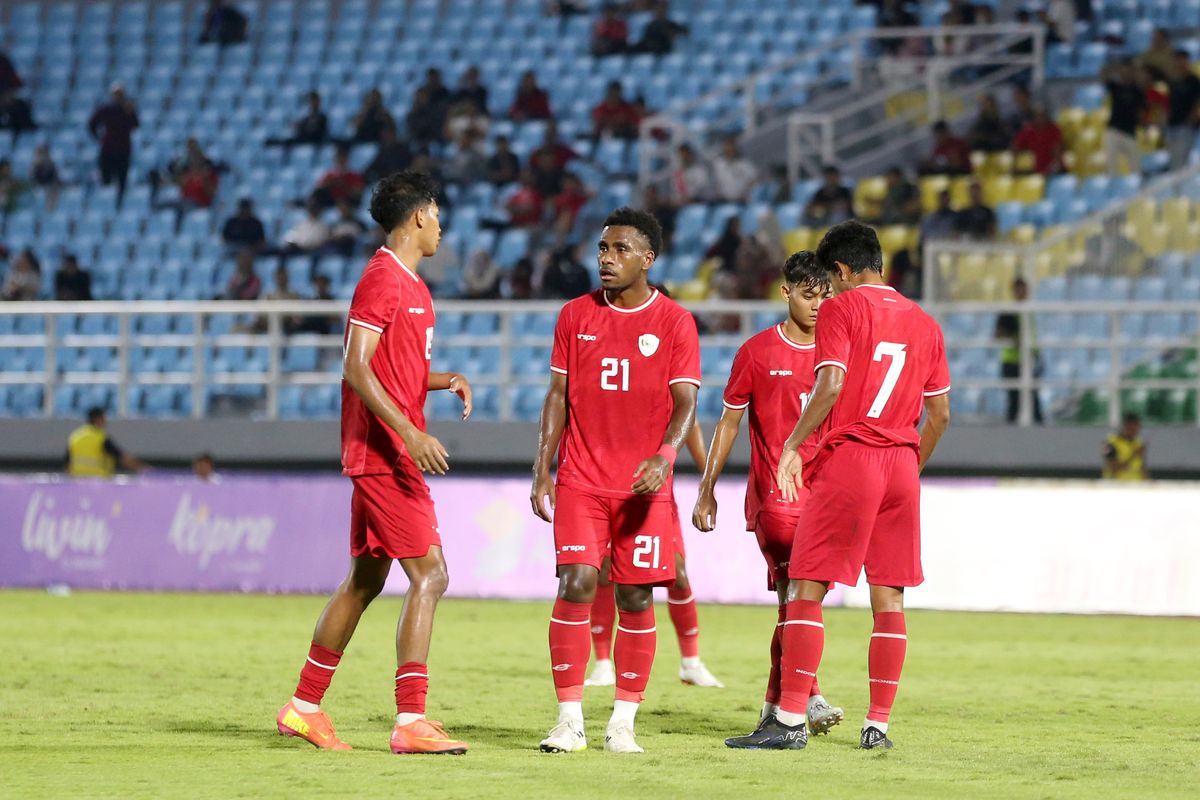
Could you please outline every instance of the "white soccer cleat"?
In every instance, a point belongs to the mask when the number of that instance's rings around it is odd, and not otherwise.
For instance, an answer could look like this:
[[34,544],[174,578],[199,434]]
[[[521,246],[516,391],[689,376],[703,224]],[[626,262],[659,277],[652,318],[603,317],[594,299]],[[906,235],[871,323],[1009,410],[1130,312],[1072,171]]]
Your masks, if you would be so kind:
[[844,719],[843,709],[831,706],[821,696],[814,696],[809,699],[807,707],[807,721],[810,733],[814,735],[827,734],[829,730]]
[[587,750],[587,745],[582,722],[577,720],[567,718],[561,720],[550,730],[548,735],[540,744],[540,751],[548,753],[569,753]]
[[615,753],[644,753],[644,749],[637,744],[634,735],[633,725],[629,722],[624,720],[615,722],[610,722],[607,728],[605,740],[605,751]]
[[585,681],[585,686],[610,686],[615,685],[615,672],[613,660],[608,659],[596,661],[591,673]]
[[724,684],[715,677],[702,662],[693,667],[689,667],[681,665],[679,672],[679,678],[683,683],[701,687],[724,688]]

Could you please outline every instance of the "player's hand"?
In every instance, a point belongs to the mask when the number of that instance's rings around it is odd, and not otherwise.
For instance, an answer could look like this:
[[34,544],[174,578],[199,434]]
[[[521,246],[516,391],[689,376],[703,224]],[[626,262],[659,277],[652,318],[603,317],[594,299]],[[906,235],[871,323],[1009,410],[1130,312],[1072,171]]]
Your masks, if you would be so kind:
[[802,461],[797,450],[785,447],[781,456],[777,470],[776,476],[778,488],[784,500],[788,502],[793,502],[798,499],[799,489],[803,487],[802,478]]
[[698,530],[705,532],[712,531],[715,527],[717,503],[712,492],[701,492],[697,499],[693,512],[692,519],[693,526]]
[[632,487],[633,492],[639,494],[648,494],[656,492],[664,485],[671,472],[671,465],[664,456],[657,454],[641,462],[635,470],[634,475],[636,479]]
[[456,373],[451,378],[449,384],[448,391],[456,394],[462,399],[464,406],[462,417],[464,421],[468,419],[472,412],[473,408],[473,399],[472,389],[466,377]]
[[431,435],[423,432],[418,431],[405,439],[404,443],[409,454],[422,472],[444,475],[449,470],[448,461],[448,453],[440,441]]
[[[556,506],[556,487],[550,476],[547,474],[535,476],[530,497],[531,505],[535,515],[547,522],[553,522],[552,513]],[[548,498],[550,511],[545,510],[544,498]]]

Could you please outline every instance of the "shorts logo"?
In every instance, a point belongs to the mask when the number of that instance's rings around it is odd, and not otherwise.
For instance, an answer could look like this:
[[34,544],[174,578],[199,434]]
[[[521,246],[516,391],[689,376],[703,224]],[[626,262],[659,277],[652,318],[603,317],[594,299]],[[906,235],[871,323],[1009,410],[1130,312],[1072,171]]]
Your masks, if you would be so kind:
[[559,549],[563,552],[585,552],[587,548],[586,545],[564,545]]
[[426,309],[422,307],[408,307],[408,313],[422,315],[426,313]]
[[562,672],[567,670],[571,668],[572,664],[556,664],[552,666],[552,671]]
[[577,333],[577,339],[584,341],[597,341],[597,337],[594,335],[579,333]]
[[650,357],[657,351],[660,341],[658,337],[652,334],[647,333],[641,335],[638,340],[639,350],[644,357]]
[[637,673],[633,672],[624,672],[619,675],[623,678],[632,680],[641,676]]
[[773,369],[768,372],[772,376],[793,376],[793,370],[778,369]]

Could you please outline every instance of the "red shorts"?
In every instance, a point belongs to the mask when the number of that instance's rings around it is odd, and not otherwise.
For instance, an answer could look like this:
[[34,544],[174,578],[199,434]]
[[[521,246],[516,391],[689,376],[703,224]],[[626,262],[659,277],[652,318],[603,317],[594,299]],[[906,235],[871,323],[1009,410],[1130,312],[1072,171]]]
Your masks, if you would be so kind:
[[874,447],[855,442],[847,442],[836,447],[814,479],[795,536],[788,573],[790,578],[855,585],[865,565],[868,584],[903,587],[919,585],[923,580],[920,558],[920,489],[917,452],[912,447]]
[[767,588],[773,592],[776,588],[776,577],[780,570],[786,570],[790,561],[799,516],[760,512],[755,521],[754,531],[762,554],[767,563],[768,569]]
[[674,545],[678,521],[672,514],[672,503],[640,497],[614,498],[592,494],[567,486],[558,486],[554,518],[554,534],[557,565],[586,564],[599,569],[604,555],[611,555],[610,580],[614,584],[633,585],[669,585],[675,581]]
[[394,474],[352,476],[354,486],[351,501],[351,556],[368,555],[379,558],[405,559],[426,556],[431,546],[442,546],[433,502],[423,478],[417,481]]
[[679,516],[678,508],[673,496],[670,503],[673,521],[674,545],[674,553],[686,560],[686,552],[683,534]]

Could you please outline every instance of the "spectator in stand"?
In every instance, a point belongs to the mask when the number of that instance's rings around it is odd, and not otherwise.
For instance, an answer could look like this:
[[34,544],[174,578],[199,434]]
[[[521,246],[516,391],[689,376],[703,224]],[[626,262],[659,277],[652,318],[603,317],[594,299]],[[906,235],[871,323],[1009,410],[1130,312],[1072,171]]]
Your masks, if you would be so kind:
[[450,90],[444,84],[440,70],[434,67],[429,67],[426,72],[425,82],[419,88],[425,89],[429,94],[430,100],[435,106],[444,109],[451,100]]
[[591,277],[580,259],[579,246],[563,246],[551,254],[541,280],[541,296],[550,299],[574,299],[591,291]]
[[1146,445],[1141,435],[1141,418],[1137,413],[1127,412],[1122,415],[1120,430],[1106,438],[1103,453],[1103,462],[1102,477],[1111,480],[1136,481],[1145,481],[1151,479],[1146,464]]
[[133,103],[126,95],[121,83],[114,83],[111,88],[111,102],[100,106],[92,113],[88,123],[88,128],[91,135],[101,143],[98,158],[102,184],[107,185],[116,183],[119,204],[123,198],[132,157],[132,133],[139,125],[138,115]]
[[210,0],[203,22],[200,43],[216,43],[222,46],[244,42],[247,34],[247,17],[235,6],[222,0]]
[[[1015,379],[1021,377],[1022,365],[1022,315],[1014,312],[1008,312],[997,315],[994,336],[1003,346],[1000,355],[1001,377],[1007,379]],[[1008,389],[1006,416],[1008,423],[1014,423],[1018,419],[1020,407],[1020,389]],[[1028,297],[1028,286],[1023,278],[1017,277],[1012,284],[1013,299],[1017,304],[1024,303]],[[1043,418],[1038,394],[1036,390],[1030,392],[1033,421],[1041,425]],[[1035,352],[1033,368],[1035,377],[1039,375],[1040,371]]]
[[669,18],[669,5],[667,0],[658,0],[654,8],[654,16],[647,24],[643,32],[642,37],[635,47],[635,52],[647,53],[655,55],[667,55],[673,50],[676,38],[687,35],[688,31],[687,27]]
[[1186,164],[1195,141],[1197,124],[1200,120],[1200,79],[1193,73],[1187,51],[1180,50],[1175,53],[1170,79],[1168,83],[1169,100],[1166,134],[1167,147],[1170,154],[1170,169],[1180,169]]
[[567,173],[563,176],[562,189],[552,200],[553,218],[553,230],[559,241],[564,241],[571,233],[581,210],[585,207],[592,197],[580,179],[575,174]]
[[615,4],[607,2],[603,7],[600,16],[593,27],[591,43],[591,52],[593,56],[600,57],[623,53],[627,51],[628,27],[626,20],[620,15]]
[[365,177],[367,183],[372,185],[384,177],[406,169],[412,161],[412,155],[406,143],[399,139],[394,124],[386,124],[380,131],[379,145],[373,158],[366,170]]
[[915,247],[905,247],[893,254],[890,271],[886,282],[906,297],[913,299],[920,299],[922,278],[921,271],[921,251],[922,243],[918,242]]
[[255,256],[251,250],[242,250],[236,255],[235,270],[229,282],[223,299],[248,301],[257,299],[261,290],[261,281],[255,271]]
[[[713,275],[710,284],[710,291],[709,298],[719,300],[734,300],[743,299],[741,292],[741,285],[736,274],[732,272],[720,272]],[[697,320],[706,332],[714,334],[732,334],[741,332],[741,320],[740,315],[733,313],[710,313]]]
[[823,182],[808,201],[804,211],[804,219],[806,224],[817,227],[826,227],[850,219],[853,215],[853,199],[851,191],[842,183],[839,170],[836,166],[828,165],[823,169]]
[[662,194],[655,183],[651,183],[646,186],[643,196],[642,208],[654,216],[662,227],[664,252],[669,252],[672,248],[673,239],[678,211],[678,207]]
[[193,476],[199,480],[204,482],[219,483],[222,477],[215,471],[215,462],[213,456],[209,453],[205,452],[198,455],[192,462],[192,468]]
[[1136,62],[1134,68],[1136,82],[1145,94],[1145,107],[1141,121],[1143,125],[1165,127],[1169,108],[1169,97],[1166,84],[1154,81],[1150,76],[1148,70]]
[[355,206],[348,201],[344,200],[338,203],[338,217],[330,228],[330,240],[327,247],[333,252],[348,257],[354,254],[363,235],[367,231],[367,227],[357,215]]
[[415,92],[412,104],[406,118],[406,126],[409,139],[422,149],[427,149],[430,145],[441,142],[443,131],[444,110],[440,110],[433,100],[428,89],[421,87]]
[[[182,221],[183,214],[191,208],[210,208],[216,196],[219,180],[219,173],[216,167],[208,158],[194,137],[187,140],[185,153],[169,165],[168,172],[178,191],[177,199],[161,203],[159,207],[174,207],[178,212],[177,225]],[[151,173],[151,181],[157,195],[159,178],[157,173]]]
[[884,174],[887,188],[880,206],[879,225],[913,225],[919,222],[921,214],[921,198],[917,187],[907,180],[899,167],[892,167]]
[[490,120],[485,111],[480,111],[472,100],[455,101],[447,110],[443,136],[444,140],[456,143],[465,131],[472,131],[480,139],[485,139],[490,125]]
[[333,207],[344,201],[357,205],[360,200],[366,184],[364,176],[349,166],[350,148],[344,144],[338,146],[335,153],[335,161],[333,167],[324,174],[313,191],[312,198],[322,210]]
[[968,140],[971,149],[990,153],[1008,150],[1011,143],[1012,134],[1000,111],[996,98],[991,94],[985,94],[980,97],[979,112],[968,133]]
[[[273,272],[274,289],[263,296],[262,300],[283,302],[301,300],[300,296],[290,288],[289,270],[281,264]],[[281,318],[282,331],[286,336],[295,333],[300,324],[300,318],[292,315],[286,315]],[[260,314],[247,329],[247,332],[264,333],[269,330],[269,316]]]
[[877,24],[879,28],[898,27],[915,27],[920,25],[919,19],[908,10],[903,0],[879,0],[874,4],[878,6]]
[[497,136],[494,143],[495,149],[487,162],[487,180],[497,186],[506,185],[517,180],[520,173],[520,161],[510,148],[510,143],[507,136]]
[[91,288],[91,277],[89,272],[80,268],[76,256],[70,253],[65,253],[62,258],[61,266],[54,279],[55,291],[55,299],[59,301],[89,301],[93,300]]
[[0,159],[0,211],[6,214],[15,210],[20,204],[25,194],[29,192],[30,187],[27,182],[18,178],[13,172],[11,162],[7,159]]
[[505,204],[505,208],[509,216],[509,223],[512,227],[525,228],[533,227],[540,224],[545,210],[545,197],[537,188],[533,172],[527,169],[522,171],[519,179],[520,185],[516,192],[509,197]]
[[1034,160],[1034,170],[1044,175],[1056,174],[1062,171],[1063,137],[1060,128],[1050,117],[1045,106],[1039,105],[1035,109],[1033,118],[1018,132],[1013,141],[1013,150],[1019,152],[1030,152]]
[[943,16],[942,25],[972,25],[976,23],[976,6],[963,0],[950,0],[948,9]]
[[354,128],[354,133],[351,143],[379,143],[384,129],[389,127],[395,130],[395,123],[394,119],[384,104],[381,91],[377,88],[372,88],[364,97],[362,105],[351,121]]
[[638,131],[635,109],[624,99],[622,84],[617,80],[611,80],[607,86],[604,98],[592,109],[593,134],[596,139],[607,137],[626,139],[636,138]]
[[48,210],[53,210],[56,204],[57,196],[62,184],[59,171],[46,144],[40,144],[36,147],[30,173],[30,182],[36,187],[46,193]]
[[1146,92],[1138,82],[1132,60],[1122,59],[1114,65],[1106,67],[1102,73],[1109,96],[1110,112],[1105,138],[1108,173],[1121,173],[1120,163],[1123,158],[1128,167],[1127,172],[1140,172],[1141,152],[1136,136],[1138,126],[1146,109]]
[[472,254],[464,270],[462,279],[464,299],[497,299],[500,279],[500,270],[486,250],[479,249]]
[[293,135],[289,137],[268,139],[266,143],[272,145],[321,144],[325,142],[328,136],[328,123],[327,116],[321,109],[321,95],[315,91],[310,91],[305,95],[307,106],[307,112],[293,123]]
[[87,410],[87,424],[75,429],[69,436],[65,461],[67,474],[75,477],[112,478],[118,466],[131,472],[140,472],[148,466],[130,453],[123,451],[106,432],[106,415],[104,409],[97,406]]
[[0,288],[0,299],[7,301],[30,301],[38,299],[41,292],[42,278],[40,266],[33,252],[26,247],[13,258],[3,284]]
[[31,106],[27,99],[17,96],[16,89],[0,90],[0,130],[9,130],[18,136],[25,131],[34,130],[38,127],[34,121]]
[[477,66],[472,65],[466,69],[460,79],[459,85],[451,98],[452,105],[466,103],[473,107],[478,114],[488,115],[488,90],[481,84],[480,72]]
[[7,53],[0,50],[0,94],[18,90],[24,86],[24,83],[16,70],[14,65]]
[[523,256],[501,280],[500,293],[502,298],[510,300],[532,300],[534,295],[533,287],[534,267],[530,258]]
[[265,229],[262,222],[256,215],[252,199],[246,197],[239,199],[236,213],[228,218],[222,226],[222,239],[226,247],[232,250],[248,249],[254,252],[261,251],[266,245]]
[[1175,49],[1171,41],[1168,31],[1162,28],[1158,28],[1153,32],[1151,41],[1147,49],[1138,58],[1139,63],[1146,69],[1154,80],[1161,81],[1169,81],[1173,76],[1173,64],[1175,57]]
[[759,178],[758,170],[753,163],[740,153],[737,137],[730,135],[723,141],[721,153],[715,158],[712,164],[713,187],[716,199],[722,202],[746,202]]
[[955,238],[958,232],[958,214],[953,209],[951,203],[951,195],[948,190],[944,190],[938,194],[938,205],[936,209],[925,217],[921,225],[921,237],[923,241]]
[[[440,70],[436,68],[428,68],[425,81],[418,89],[417,95],[423,94],[426,101],[420,112],[429,116],[426,123],[430,131],[436,131],[436,135],[431,139],[423,141],[441,141],[448,109],[451,103],[451,93],[443,82]],[[408,121],[410,128],[410,138],[417,139],[412,132],[413,116],[413,111],[410,111]],[[417,110],[417,104],[414,98],[413,110]]]
[[310,253],[318,251],[329,242],[330,234],[329,226],[321,219],[322,208],[315,200],[310,199],[306,205],[304,218],[298,221],[284,236],[285,253]]
[[[326,315],[309,315],[301,318],[295,333],[305,333],[323,335],[329,335],[335,328],[339,319]],[[331,290],[331,283],[329,277],[323,274],[317,274],[312,278],[313,294],[312,300],[335,300]]]
[[737,264],[737,255],[742,242],[741,223],[739,218],[736,214],[728,217],[720,235],[704,253],[704,259],[718,259],[718,269],[732,272],[736,270]]
[[683,143],[678,147],[676,165],[672,173],[671,183],[673,199],[679,205],[708,201],[712,189],[712,179],[709,167],[697,157],[696,152],[689,143]]
[[1034,117],[1035,109],[1031,94],[1027,86],[1020,84],[1015,84],[1012,90],[1011,98],[1013,110],[1009,116],[1008,125],[1008,130],[1014,134],[1019,131]]
[[522,74],[509,115],[512,120],[516,122],[535,120],[552,119],[552,114],[547,92],[538,85],[534,71],[528,70]]
[[485,180],[488,175],[488,159],[483,148],[483,136],[473,128],[465,128],[456,138],[454,151],[446,165],[446,178],[451,183],[465,186]]
[[966,238],[978,241],[990,241],[995,239],[997,229],[995,212],[985,204],[981,185],[977,182],[972,182],[969,190],[970,194],[970,204],[957,213],[957,231]]
[[934,146],[929,158],[922,164],[921,174],[965,175],[971,173],[970,146],[966,140],[953,134],[947,123],[941,120],[933,124]]
[[530,154],[530,167],[541,191],[548,195],[556,194],[560,190],[563,174],[568,163],[580,156],[571,148],[559,141],[556,123],[549,121],[546,127],[542,144]]

